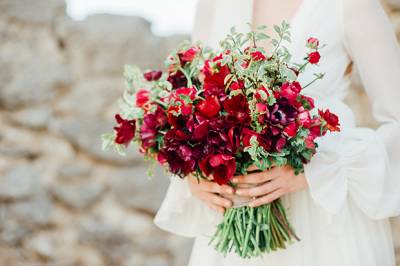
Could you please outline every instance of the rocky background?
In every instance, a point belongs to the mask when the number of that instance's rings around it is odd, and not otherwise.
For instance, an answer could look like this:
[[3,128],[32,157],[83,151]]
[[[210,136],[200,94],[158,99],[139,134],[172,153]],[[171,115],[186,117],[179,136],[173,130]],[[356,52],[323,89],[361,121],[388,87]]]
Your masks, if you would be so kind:
[[[101,152],[100,134],[109,131],[113,124],[112,118],[117,109],[116,100],[123,92],[122,68],[125,63],[135,63],[142,67],[162,66],[162,59],[175,45],[189,36],[174,36],[163,38],[152,35],[149,23],[141,18],[109,15],[94,15],[79,23],[66,16],[64,0],[0,0],[0,220],[0,265],[12,266],[17,265],[135,266],[149,265],[154,266],[186,266],[191,246],[191,240],[170,235],[159,230],[152,223],[153,216],[160,204],[169,181],[159,170],[151,181],[145,177],[146,166],[134,150],[126,157],[121,157],[111,152]],[[358,78],[354,75],[354,88],[348,100],[358,113],[360,124],[376,126],[369,114],[367,99],[360,88]],[[400,4],[398,0],[393,0],[385,3],[395,26],[400,35]],[[393,220],[396,243],[400,255],[400,220]]]

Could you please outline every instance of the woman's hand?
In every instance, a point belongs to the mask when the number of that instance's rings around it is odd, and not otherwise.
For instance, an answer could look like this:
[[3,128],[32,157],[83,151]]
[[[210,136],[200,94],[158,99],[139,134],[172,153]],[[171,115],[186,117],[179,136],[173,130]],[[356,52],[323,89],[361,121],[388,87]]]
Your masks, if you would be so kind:
[[217,194],[217,193],[230,194],[234,194],[234,189],[227,185],[218,185],[217,183],[203,179],[199,180],[193,176],[189,176],[187,179],[192,195],[196,197],[207,204],[210,208],[221,213],[224,213],[225,209],[232,206],[232,202],[229,200]]
[[249,203],[249,206],[256,207],[273,201],[288,193],[306,189],[308,185],[304,174],[302,173],[295,175],[294,170],[289,166],[284,166],[280,167],[274,167],[268,171],[254,173],[243,176],[237,176],[233,179],[233,183],[259,184],[256,187],[237,189],[236,194],[242,196],[253,197],[257,198]]

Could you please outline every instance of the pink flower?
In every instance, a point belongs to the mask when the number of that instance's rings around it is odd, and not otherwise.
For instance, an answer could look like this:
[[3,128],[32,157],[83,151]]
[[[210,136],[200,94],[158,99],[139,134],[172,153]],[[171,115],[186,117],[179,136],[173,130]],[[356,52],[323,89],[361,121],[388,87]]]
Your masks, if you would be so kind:
[[317,51],[313,52],[308,54],[308,62],[312,64],[316,64],[320,61],[320,57],[321,57],[319,52]]
[[297,120],[300,125],[305,128],[309,128],[311,125],[311,118],[309,113],[310,112],[306,110],[298,114]]
[[212,175],[215,182],[221,185],[227,184],[233,177],[236,171],[236,164],[235,159],[233,156],[222,154],[215,155],[211,155],[207,157],[198,164],[200,168],[206,176]]
[[295,82],[288,82],[284,83],[281,87],[280,96],[286,98],[292,104],[294,104],[296,101],[297,97],[302,89],[300,84],[298,82],[294,81]]
[[311,37],[307,40],[307,47],[311,48],[312,49],[317,49],[319,45],[319,40],[317,38]]
[[256,109],[258,113],[265,113],[267,111],[268,107],[268,106],[262,103],[257,103],[256,105]]
[[117,134],[115,140],[116,144],[121,144],[127,147],[135,135],[136,126],[135,124],[135,120],[128,120],[124,119],[118,114],[117,115],[116,113],[115,118],[119,126],[115,127],[114,128]]

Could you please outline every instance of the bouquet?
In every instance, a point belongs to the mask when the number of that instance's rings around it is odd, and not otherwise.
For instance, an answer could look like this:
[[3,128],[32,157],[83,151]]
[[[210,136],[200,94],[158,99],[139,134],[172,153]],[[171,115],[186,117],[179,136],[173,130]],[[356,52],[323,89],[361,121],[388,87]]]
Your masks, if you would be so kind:
[[[277,166],[289,165],[299,174],[316,152],[317,144],[315,140],[330,131],[339,131],[339,118],[328,110],[316,110],[313,99],[302,94],[302,90],[319,79],[323,78],[323,74],[315,74],[314,79],[303,86],[297,80],[308,65],[319,63],[321,47],[317,38],[309,38],[305,45],[308,49],[301,64],[292,63],[290,53],[284,45],[290,41],[289,25],[285,22],[273,28],[279,38],[271,38],[265,34],[265,25],[247,33],[237,32],[234,27],[220,44],[221,50],[213,50],[198,44],[183,43],[169,55],[165,63],[167,71],[152,70],[142,73],[137,67],[125,66],[126,89],[121,100],[121,113],[115,115],[117,124],[113,132],[103,135],[103,148],[113,147],[122,154],[131,142],[136,142],[145,157],[165,167],[170,173],[183,178],[192,175],[199,179],[208,179],[220,184],[234,185],[231,181],[235,175],[245,175],[255,168],[261,171]],[[258,207],[238,206],[227,209],[210,242],[221,253],[235,252],[243,258],[255,257],[281,248],[298,239],[290,223],[280,199]],[[258,45],[259,40],[269,39],[274,48],[269,52]]]

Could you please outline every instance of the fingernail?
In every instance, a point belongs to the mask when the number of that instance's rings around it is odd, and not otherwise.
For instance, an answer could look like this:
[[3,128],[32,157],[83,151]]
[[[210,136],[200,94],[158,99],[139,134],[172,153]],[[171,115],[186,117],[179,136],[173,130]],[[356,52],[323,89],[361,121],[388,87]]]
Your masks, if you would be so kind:
[[238,179],[237,178],[233,178],[232,181],[234,183],[238,182]]

